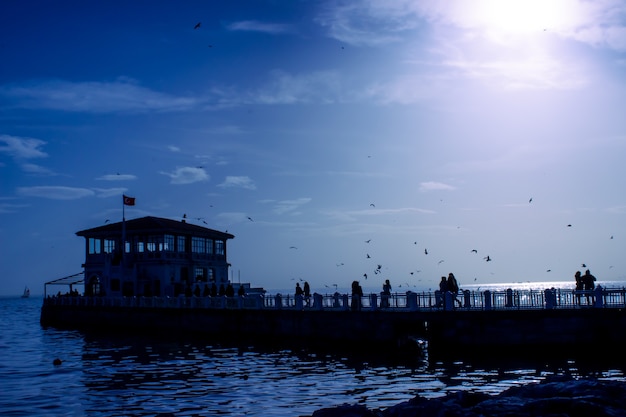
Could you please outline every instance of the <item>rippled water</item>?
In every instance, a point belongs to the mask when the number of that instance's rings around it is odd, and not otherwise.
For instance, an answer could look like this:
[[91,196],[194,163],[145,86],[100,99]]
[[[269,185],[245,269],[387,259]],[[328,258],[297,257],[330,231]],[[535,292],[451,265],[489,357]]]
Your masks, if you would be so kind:
[[[370,408],[384,408],[419,395],[428,397],[445,395],[447,391],[467,390],[498,393],[513,385],[535,382],[554,374],[582,374],[576,363],[566,361],[556,366],[542,363],[525,366],[487,366],[461,362],[449,363],[416,360],[409,365],[390,364],[382,358],[368,360],[332,355],[277,350],[271,351],[250,347],[225,347],[204,342],[132,337],[99,337],[74,331],[41,328],[39,324],[41,299],[0,298],[0,411],[3,416],[208,416],[221,415],[294,416],[311,415],[316,409],[346,403],[361,403]],[[621,369],[606,367],[584,371],[598,373],[602,378],[626,380]],[[52,363],[58,357],[64,362],[57,366]]]

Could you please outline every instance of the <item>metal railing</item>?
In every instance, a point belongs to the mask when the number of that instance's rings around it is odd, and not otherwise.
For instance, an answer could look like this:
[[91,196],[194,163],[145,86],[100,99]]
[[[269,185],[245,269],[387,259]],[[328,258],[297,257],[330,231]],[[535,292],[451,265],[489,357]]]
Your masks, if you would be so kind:
[[110,307],[154,308],[245,309],[333,310],[338,311],[360,310],[365,311],[422,311],[455,310],[459,311],[484,310],[578,309],[583,308],[626,308],[626,288],[606,288],[598,287],[591,291],[577,291],[569,289],[525,290],[483,291],[463,291],[457,294],[434,292],[414,292],[386,294],[370,294],[359,297],[348,294],[314,294],[310,297],[275,294],[258,294],[246,296],[188,297],[182,295],[177,297],[119,297],[67,295],[44,297],[44,305]]

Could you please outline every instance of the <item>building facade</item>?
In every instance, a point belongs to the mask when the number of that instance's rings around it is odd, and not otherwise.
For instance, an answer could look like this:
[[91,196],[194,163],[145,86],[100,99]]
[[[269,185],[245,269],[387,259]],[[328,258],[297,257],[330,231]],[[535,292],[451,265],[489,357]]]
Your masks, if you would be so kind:
[[111,224],[76,232],[77,235],[85,238],[85,261],[83,265],[85,282],[85,296],[152,296],[209,295],[210,291],[222,292],[230,285],[228,274],[230,265],[227,260],[227,240],[235,237],[231,234],[180,221],[150,216]]

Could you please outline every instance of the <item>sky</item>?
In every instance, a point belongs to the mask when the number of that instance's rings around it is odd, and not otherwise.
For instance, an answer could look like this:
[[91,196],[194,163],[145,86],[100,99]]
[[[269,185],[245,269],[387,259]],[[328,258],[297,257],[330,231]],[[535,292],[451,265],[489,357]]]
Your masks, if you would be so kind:
[[622,0],[474,0],[184,1],[21,1],[0,4],[0,295],[20,294],[26,285],[41,295],[44,282],[82,271],[85,241],[74,233],[122,219],[122,194],[137,198],[135,207],[126,207],[126,219],[153,216],[180,219],[236,235],[227,245],[233,280],[271,289],[289,289],[302,279],[320,292],[349,287],[353,279],[376,290],[388,278],[395,291],[435,288],[443,275],[453,272],[461,286],[473,284],[561,281],[572,283],[575,271],[589,268],[599,281],[626,281],[626,5]]

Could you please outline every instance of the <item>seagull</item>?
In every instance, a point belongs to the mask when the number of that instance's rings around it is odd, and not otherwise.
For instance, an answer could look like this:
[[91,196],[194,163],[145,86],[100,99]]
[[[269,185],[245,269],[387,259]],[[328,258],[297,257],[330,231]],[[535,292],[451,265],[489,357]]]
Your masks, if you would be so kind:
[[370,243],[371,241],[371,239],[369,239],[364,242],[366,243]]
[[483,258],[487,262],[491,261],[491,259],[489,255]]
[[440,260],[438,263],[438,265],[444,262],[444,260]]
[[371,207],[375,207],[375,204],[371,203],[370,204]]
[[295,246],[290,246],[290,249],[299,249]]
[[363,275],[366,280],[367,280],[368,277],[366,273],[363,274]]
[[368,254],[366,254],[366,258],[369,259],[372,257]]
[[572,225],[570,224],[568,224],[567,227],[572,227]]
[[106,219],[104,223],[106,224],[107,223],[111,220],[107,219]]
[[477,250],[476,249],[472,249],[471,252],[476,253],[477,253]]
[[586,264],[584,262],[583,264],[582,262],[581,267],[586,268]]
[[532,203],[533,199],[532,196],[529,200],[529,203]]
[[248,217],[246,218],[252,222],[254,221],[250,216],[246,216]]
[[200,28],[201,26],[201,22],[199,22],[194,26],[194,30]]
[[424,250],[425,255],[429,254],[428,253],[427,249]]

